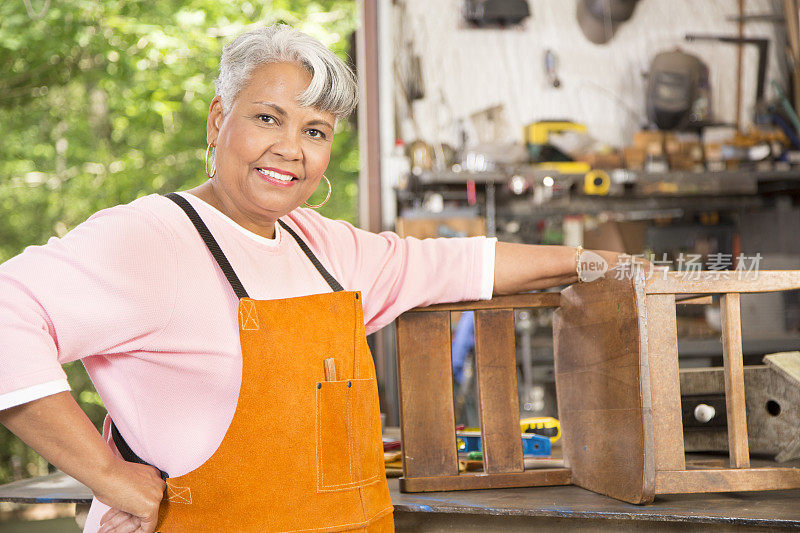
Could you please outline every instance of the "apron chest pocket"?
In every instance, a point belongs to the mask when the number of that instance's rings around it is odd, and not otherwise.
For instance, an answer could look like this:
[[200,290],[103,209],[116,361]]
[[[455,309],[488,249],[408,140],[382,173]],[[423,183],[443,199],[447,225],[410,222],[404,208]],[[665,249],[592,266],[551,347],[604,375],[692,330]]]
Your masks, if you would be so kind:
[[376,384],[374,379],[352,379],[339,381],[325,381],[317,383],[316,398],[316,446],[317,492],[329,492],[347,490],[379,480],[379,468],[384,468],[379,423],[375,402]]

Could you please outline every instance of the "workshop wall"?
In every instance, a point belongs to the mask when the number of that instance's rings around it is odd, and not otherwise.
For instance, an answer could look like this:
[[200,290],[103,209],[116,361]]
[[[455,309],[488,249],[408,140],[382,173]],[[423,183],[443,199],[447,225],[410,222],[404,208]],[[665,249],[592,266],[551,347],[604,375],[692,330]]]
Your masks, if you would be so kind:
[[[395,83],[399,134],[407,140],[420,138],[429,143],[444,142],[458,147],[457,120],[497,104],[504,104],[509,140],[521,140],[523,125],[538,120],[562,117],[587,124],[591,136],[617,147],[631,142],[632,134],[646,124],[644,74],[655,54],[678,47],[701,58],[709,66],[713,116],[718,121],[735,122],[737,46],[711,42],[684,42],[685,33],[737,35],[738,24],[727,19],[738,14],[738,0],[641,0],[631,19],[620,27],[612,39],[604,45],[594,45],[582,33],[576,20],[576,0],[528,0],[532,14],[519,29],[472,29],[465,26],[461,14],[462,0],[403,0],[395,6],[394,48],[400,73],[394,80],[403,79],[403,66],[411,55],[419,55],[425,97],[413,103],[413,121],[399,83]],[[754,46],[744,46],[742,116],[743,124],[751,122],[755,91],[757,53]],[[545,74],[544,55],[549,48],[557,54],[560,88],[553,88]],[[775,37],[774,26],[767,22],[747,22],[744,35],[748,37]],[[746,0],[746,14],[771,14],[775,3],[769,0]],[[774,40],[771,44],[767,80],[783,80]],[[766,95],[774,94],[768,85]]]

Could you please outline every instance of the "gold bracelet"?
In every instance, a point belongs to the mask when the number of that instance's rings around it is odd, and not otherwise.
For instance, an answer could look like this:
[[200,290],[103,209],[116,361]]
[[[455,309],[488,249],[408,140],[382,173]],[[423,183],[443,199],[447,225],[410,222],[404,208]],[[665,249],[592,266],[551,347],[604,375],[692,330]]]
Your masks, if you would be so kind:
[[578,277],[578,281],[582,283],[582,271],[581,266],[580,257],[583,251],[583,246],[579,244],[576,248],[576,272]]

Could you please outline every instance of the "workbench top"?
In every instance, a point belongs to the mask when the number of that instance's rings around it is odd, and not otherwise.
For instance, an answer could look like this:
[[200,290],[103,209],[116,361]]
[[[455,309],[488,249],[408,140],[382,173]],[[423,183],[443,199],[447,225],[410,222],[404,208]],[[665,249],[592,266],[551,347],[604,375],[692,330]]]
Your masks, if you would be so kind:
[[[749,528],[800,528],[800,490],[658,496],[652,505],[638,506],[619,501],[573,486],[523,488],[417,493],[400,493],[398,479],[393,478],[388,481],[395,512],[397,531],[433,531],[457,525],[460,531],[485,530],[486,524],[503,528],[504,532],[539,525],[557,528],[559,523],[576,525],[576,519],[591,529],[592,524],[628,528],[658,526],[659,531],[673,526],[684,528],[704,524],[703,529],[716,526],[726,530]],[[0,487],[0,500],[27,503],[73,502],[87,505],[91,500],[91,492],[83,485],[65,474],[59,472],[48,476],[18,481]]]
[[[589,521],[620,521],[644,527],[644,522],[672,523],[685,528],[691,524],[702,524],[753,527],[783,527],[800,528],[800,490],[703,494],[659,495],[653,504],[639,506],[609,498],[575,486],[539,487],[420,493],[399,493],[399,479],[388,479],[397,521],[403,521],[402,513],[432,513],[536,518],[545,519],[574,519]],[[529,525],[548,523],[546,520],[528,520]]]

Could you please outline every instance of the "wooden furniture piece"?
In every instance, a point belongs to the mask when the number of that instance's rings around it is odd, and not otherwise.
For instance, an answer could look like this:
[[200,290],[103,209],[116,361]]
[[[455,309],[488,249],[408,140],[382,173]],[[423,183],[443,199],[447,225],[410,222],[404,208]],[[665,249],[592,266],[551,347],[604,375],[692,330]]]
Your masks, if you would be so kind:
[[[565,468],[524,470],[518,402],[514,318],[514,308],[557,307],[559,302],[558,293],[535,293],[498,297],[487,301],[438,305],[411,310],[397,319],[398,368],[403,459],[403,476],[400,480],[400,491],[413,492],[570,484],[570,471]],[[481,429],[484,471],[459,473],[453,397],[450,312],[475,310],[475,345],[478,406]]]
[[[741,344],[740,293],[781,291],[800,288],[800,271],[763,271],[742,277],[736,272],[683,272],[657,273],[647,277],[639,266],[620,276],[608,274],[602,280],[572,285],[561,292],[560,305],[554,314],[554,344],[557,399],[565,460],[576,485],[631,503],[649,503],[659,494],[764,490],[800,488],[800,468],[750,468]],[[730,467],[695,467],[685,461],[677,348],[676,295],[697,294],[721,294],[723,357]]]

